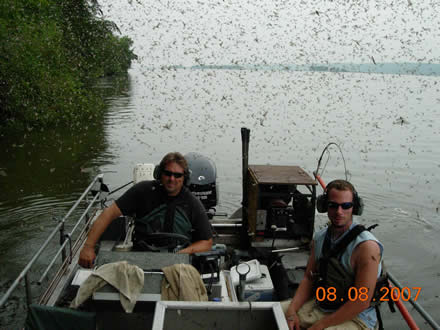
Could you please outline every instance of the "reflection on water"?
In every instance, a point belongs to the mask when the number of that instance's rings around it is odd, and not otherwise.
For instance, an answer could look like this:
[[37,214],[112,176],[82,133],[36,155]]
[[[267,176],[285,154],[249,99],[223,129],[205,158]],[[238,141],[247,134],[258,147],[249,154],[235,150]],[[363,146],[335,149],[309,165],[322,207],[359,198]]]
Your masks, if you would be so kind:
[[[95,122],[81,123],[74,127],[59,127],[51,129],[29,131],[20,136],[8,135],[0,137],[3,154],[0,160],[0,249],[0,292],[3,294],[57,224],[58,220],[62,219],[94,177],[108,164],[113,162],[114,152],[108,142],[106,129],[107,117],[102,117]],[[105,99],[124,108],[124,99],[129,98],[130,84],[128,76],[111,79],[103,79],[97,87]],[[10,329],[18,326],[23,319],[25,302],[23,287],[19,286],[0,315],[2,325]],[[55,239],[45,251],[37,264],[32,268],[33,273],[29,280],[34,284],[54,255],[59,246]],[[66,223],[66,233],[70,231],[80,212],[74,212]],[[34,299],[38,299],[38,285],[33,292]]]
[[[92,123],[80,123],[75,127],[60,127],[43,130],[30,130],[21,136],[9,135],[1,137],[3,156],[0,161],[1,176],[0,180],[0,245],[2,249],[0,253],[0,263],[4,264],[11,260],[29,260],[29,245],[38,244],[55,225],[54,219],[62,217],[73,204],[94,176],[101,171],[100,167],[112,162],[113,156],[108,144],[104,124],[105,120],[102,118]],[[128,77],[122,77],[117,79],[102,81],[98,87],[104,97],[118,97],[122,99],[129,89],[129,82]],[[2,272],[7,270],[2,267]]]

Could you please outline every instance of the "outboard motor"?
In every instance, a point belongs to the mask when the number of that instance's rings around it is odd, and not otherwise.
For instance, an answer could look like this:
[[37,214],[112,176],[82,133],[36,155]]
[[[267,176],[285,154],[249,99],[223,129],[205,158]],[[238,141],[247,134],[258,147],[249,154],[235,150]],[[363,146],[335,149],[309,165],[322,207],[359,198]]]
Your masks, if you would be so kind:
[[190,190],[202,203],[207,211],[214,208],[218,202],[218,189],[216,185],[216,166],[212,160],[200,154],[194,152],[190,152],[184,156],[187,161],[190,173],[190,177],[187,185]]

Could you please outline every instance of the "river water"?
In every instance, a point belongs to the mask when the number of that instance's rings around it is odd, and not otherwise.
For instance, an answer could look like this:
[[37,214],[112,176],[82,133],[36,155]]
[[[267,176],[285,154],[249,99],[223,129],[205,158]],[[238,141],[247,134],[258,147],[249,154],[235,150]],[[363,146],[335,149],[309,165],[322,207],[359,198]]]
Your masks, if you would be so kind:
[[[342,148],[330,147],[323,161],[322,177],[326,182],[345,176],[344,161],[350,179],[365,202],[364,214],[355,220],[364,224],[379,224],[374,233],[385,245],[385,260],[390,271],[405,287],[422,287],[417,301],[439,322],[440,294],[439,285],[440,179],[439,76],[358,73],[354,72],[301,72],[282,68],[291,65],[342,63],[412,63],[416,62],[439,63],[438,36],[434,27],[440,24],[439,5],[431,2],[397,4],[390,1],[365,5],[355,2],[313,2],[291,4],[285,1],[265,1],[257,3],[229,0],[205,3],[193,0],[174,2],[157,1],[151,4],[119,0],[101,4],[105,17],[116,22],[122,33],[134,39],[134,51],[139,56],[126,77],[103,79],[97,86],[109,106],[100,123],[78,123],[77,127],[51,129],[1,137],[3,155],[0,161],[0,234],[1,292],[5,291],[56,223],[53,218],[61,218],[96,174],[104,173],[106,182],[114,189],[130,181],[135,164],[143,162],[158,163],[163,155],[169,151],[198,152],[210,157],[217,165],[220,200],[217,210],[231,214],[241,203],[241,127],[251,128],[249,164],[299,165],[312,176],[322,151],[329,142],[336,142]],[[22,309],[23,294],[17,293],[1,315],[3,324],[11,325]],[[406,327],[397,313],[385,317],[386,328],[395,329]],[[316,214],[318,228],[326,221],[325,215]],[[421,328],[428,328],[414,310],[413,315]]]

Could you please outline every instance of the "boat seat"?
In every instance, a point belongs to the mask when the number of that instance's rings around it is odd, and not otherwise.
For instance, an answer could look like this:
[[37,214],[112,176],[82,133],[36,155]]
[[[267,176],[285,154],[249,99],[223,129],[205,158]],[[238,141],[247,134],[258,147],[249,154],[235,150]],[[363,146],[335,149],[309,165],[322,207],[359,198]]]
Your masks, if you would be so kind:
[[[137,299],[138,302],[141,301],[149,302],[154,301],[161,301],[161,286],[162,280],[164,276],[162,272],[144,272],[144,285],[141,291],[141,293]],[[98,301],[120,301],[120,294],[115,288],[108,284],[93,293],[93,300]]]
[[[110,263],[122,261],[126,261],[130,264],[135,265],[144,270],[144,285],[138,298],[137,301],[143,301],[148,302],[155,301],[159,301],[161,297],[161,284],[164,276],[161,270],[162,268],[176,264],[190,264],[190,255],[184,254],[145,252],[138,252],[100,251],[96,265],[98,267]],[[93,300],[98,301],[119,301],[120,297],[119,292],[110,285],[107,284],[93,294]],[[76,274],[71,285],[79,285],[91,274],[92,270],[79,269]]]

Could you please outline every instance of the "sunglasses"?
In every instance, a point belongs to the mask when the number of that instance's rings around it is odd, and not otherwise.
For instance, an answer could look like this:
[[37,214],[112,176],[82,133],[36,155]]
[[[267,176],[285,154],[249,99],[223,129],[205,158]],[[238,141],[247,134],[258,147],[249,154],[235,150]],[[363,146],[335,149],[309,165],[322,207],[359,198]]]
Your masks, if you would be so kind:
[[164,175],[169,177],[173,176],[177,179],[183,177],[184,175],[184,173],[174,172],[166,170],[165,170],[161,173],[164,174]]
[[328,206],[329,209],[338,209],[340,205],[340,207],[344,210],[347,210],[353,207],[353,202],[349,202],[341,203],[340,204],[335,202],[329,201],[327,206]]

